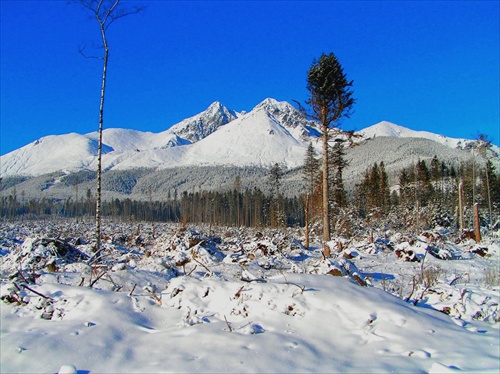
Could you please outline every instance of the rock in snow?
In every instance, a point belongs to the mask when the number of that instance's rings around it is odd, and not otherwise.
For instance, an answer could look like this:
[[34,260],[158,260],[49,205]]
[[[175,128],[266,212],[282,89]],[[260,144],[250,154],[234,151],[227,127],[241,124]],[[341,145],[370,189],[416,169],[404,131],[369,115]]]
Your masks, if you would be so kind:
[[58,374],[78,374],[78,372],[75,366],[70,364],[66,364],[61,366],[58,372]]

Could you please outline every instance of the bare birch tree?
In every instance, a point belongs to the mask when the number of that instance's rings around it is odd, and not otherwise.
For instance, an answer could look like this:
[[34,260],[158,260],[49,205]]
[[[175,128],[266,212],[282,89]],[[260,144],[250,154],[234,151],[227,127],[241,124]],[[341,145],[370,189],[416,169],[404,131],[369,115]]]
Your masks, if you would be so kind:
[[81,0],[77,2],[94,18],[95,18],[99,26],[102,41],[103,55],[95,58],[102,59],[103,63],[99,111],[98,147],[97,162],[98,160],[97,171],[96,211],[95,214],[95,230],[96,244],[95,251],[99,253],[101,244],[101,211],[102,189],[102,136],[104,117],[104,109],[106,86],[107,69],[109,57],[109,47],[107,37],[107,31],[110,25],[119,19],[129,15],[137,13],[144,8],[139,6],[131,7],[125,7],[120,4],[120,0]]

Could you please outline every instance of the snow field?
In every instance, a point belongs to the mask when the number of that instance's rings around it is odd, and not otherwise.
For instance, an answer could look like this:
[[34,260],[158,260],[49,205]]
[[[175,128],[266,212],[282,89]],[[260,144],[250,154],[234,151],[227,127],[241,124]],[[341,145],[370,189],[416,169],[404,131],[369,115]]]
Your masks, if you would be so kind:
[[[277,231],[258,233],[237,229],[206,233],[204,229],[179,231],[167,225],[156,229],[156,236],[151,237],[146,225],[141,228],[141,247],[130,244],[139,240],[121,241],[122,233],[105,243],[107,272],[92,288],[88,287],[90,276],[98,271],[79,261],[69,262],[57,256],[58,271],[49,273],[44,267],[56,250],[49,243],[45,248],[28,229],[21,240],[18,235],[24,228],[19,225],[15,236],[3,226],[1,286],[0,372],[70,372],[72,364],[80,373],[211,372],[434,372],[497,372],[499,368],[500,336],[498,317],[498,287],[485,287],[480,277],[484,269],[498,263],[498,240],[493,237],[485,245],[492,257],[478,257],[468,250],[476,247],[470,243],[457,245],[446,242],[435,246],[450,251],[456,260],[440,260],[426,253],[425,239],[421,238],[410,244],[392,244],[414,250],[425,262],[407,262],[397,257],[385,238],[371,244],[360,240],[352,242],[345,251],[355,257],[350,261],[339,256],[322,262],[318,242],[310,251],[300,246],[300,237]],[[437,282],[415,306],[390,293],[390,287],[425,268],[441,267]],[[362,288],[350,274],[337,277],[325,274],[333,268],[360,273],[372,286]],[[11,275],[19,268],[29,277],[32,265],[36,267],[36,284],[21,282]],[[450,281],[465,270],[471,279]],[[439,311],[455,305],[455,309],[448,314]],[[86,254],[88,244],[83,244],[77,247]],[[409,285],[406,281],[403,294],[407,297]],[[10,295],[22,302],[7,302]],[[135,232],[125,227],[120,232]]]

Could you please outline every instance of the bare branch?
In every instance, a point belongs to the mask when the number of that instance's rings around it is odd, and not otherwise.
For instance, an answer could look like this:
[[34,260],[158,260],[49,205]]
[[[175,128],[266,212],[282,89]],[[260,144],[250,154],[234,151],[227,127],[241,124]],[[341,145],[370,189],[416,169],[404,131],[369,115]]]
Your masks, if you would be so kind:
[[109,23],[105,27],[106,30],[115,20],[125,17],[129,15],[135,14],[140,12],[146,8],[145,6],[137,6],[132,9],[127,11],[123,10],[115,15],[111,15]]
[[224,318],[229,330],[229,332],[232,332],[233,331],[230,324],[229,323],[225,315],[224,314]]
[[103,57],[96,56],[90,55],[85,54],[84,49],[83,47],[79,47],[79,53],[85,58],[91,58],[96,59],[103,60]]
[[[102,24],[105,25],[106,25],[108,19],[108,17],[110,17],[114,10],[117,6],[119,2],[119,0],[115,0],[114,4],[109,8],[104,17],[102,20]],[[110,23],[113,21],[112,17]],[[106,28],[109,27],[109,23],[108,26],[106,26]],[[104,0],[101,0],[101,4],[102,2]]]
[[[22,287],[26,289],[43,298],[50,300],[52,300],[52,298],[44,295],[35,290],[31,288],[25,284],[21,284],[21,288]],[[15,286],[19,288],[17,285]]]
[[108,0],[73,0],[68,3],[79,3],[84,9],[89,11],[97,20],[100,25],[100,27],[106,31],[111,24],[116,20],[125,17],[129,15],[139,13],[147,7],[138,5],[130,8],[125,8],[120,6],[120,0],[114,0],[112,3]]

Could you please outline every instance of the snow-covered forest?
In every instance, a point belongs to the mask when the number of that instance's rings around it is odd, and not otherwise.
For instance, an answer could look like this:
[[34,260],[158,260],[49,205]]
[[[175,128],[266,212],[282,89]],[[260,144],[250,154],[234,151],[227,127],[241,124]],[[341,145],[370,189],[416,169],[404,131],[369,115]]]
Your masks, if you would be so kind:
[[[138,182],[138,172],[130,171],[119,172],[118,178],[104,178],[104,191],[120,190],[125,193],[119,198],[104,197],[104,216],[114,220],[131,221],[182,221],[205,224],[237,226],[284,226],[305,225],[305,195],[310,193],[313,215],[319,213],[321,203],[319,161],[314,153],[304,158],[304,166],[312,163],[314,170],[299,169],[290,171],[279,167],[273,178],[271,170],[231,168],[225,172],[217,172],[222,181],[219,189],[214,189],[215,183],[206,189],[201,186],[180,192],[175,188],[160,192],[166,178],[175,179],[172,172],[165,173],[165,178]],[[342,173],[349,161],[341,161],[340,176],[335,165],[331,166],[333,191],[331,204],[335,212],[333,220],[363,222],[374,227],[411,228],[418,223],[420,229],[429,228],[438,223],[447,226],[458,226],[457,206],[461,182],[465,221],[472,227],[472,206],[478,202],[481,224],[487,226],[495,224],[500,207],[500,177],[491,161],[475,163],[471,160],[457,164],[446,162],[435,156],[429,160],[420,160],[396,171],[388,172],[383,161],[369,165],[350,188],[344,185]],[[90,186],[95,180],[95,173],[81,172],[77,174],[54,176],[44,182],[51,186],[56,178],[59,184],[66,186],[73,195],[66,198],[51,198],[27,197],[24,190],[18,191],[20,178],[9,178],[2,184],[3,194],[0,201],[2,217],[10,219],[50,219],[73,218],[77,220],[91,220],[95,213],[95,197]],[[184,173],[179,170],[177,180],[197,179],[212,174],[205,169],[190,168]],[[124,190],[141,189],[141,195],[131,195]],[[80,179],[87,179],[87,184],[77,184]],[[359,226],[351,222],[350,227]]]

